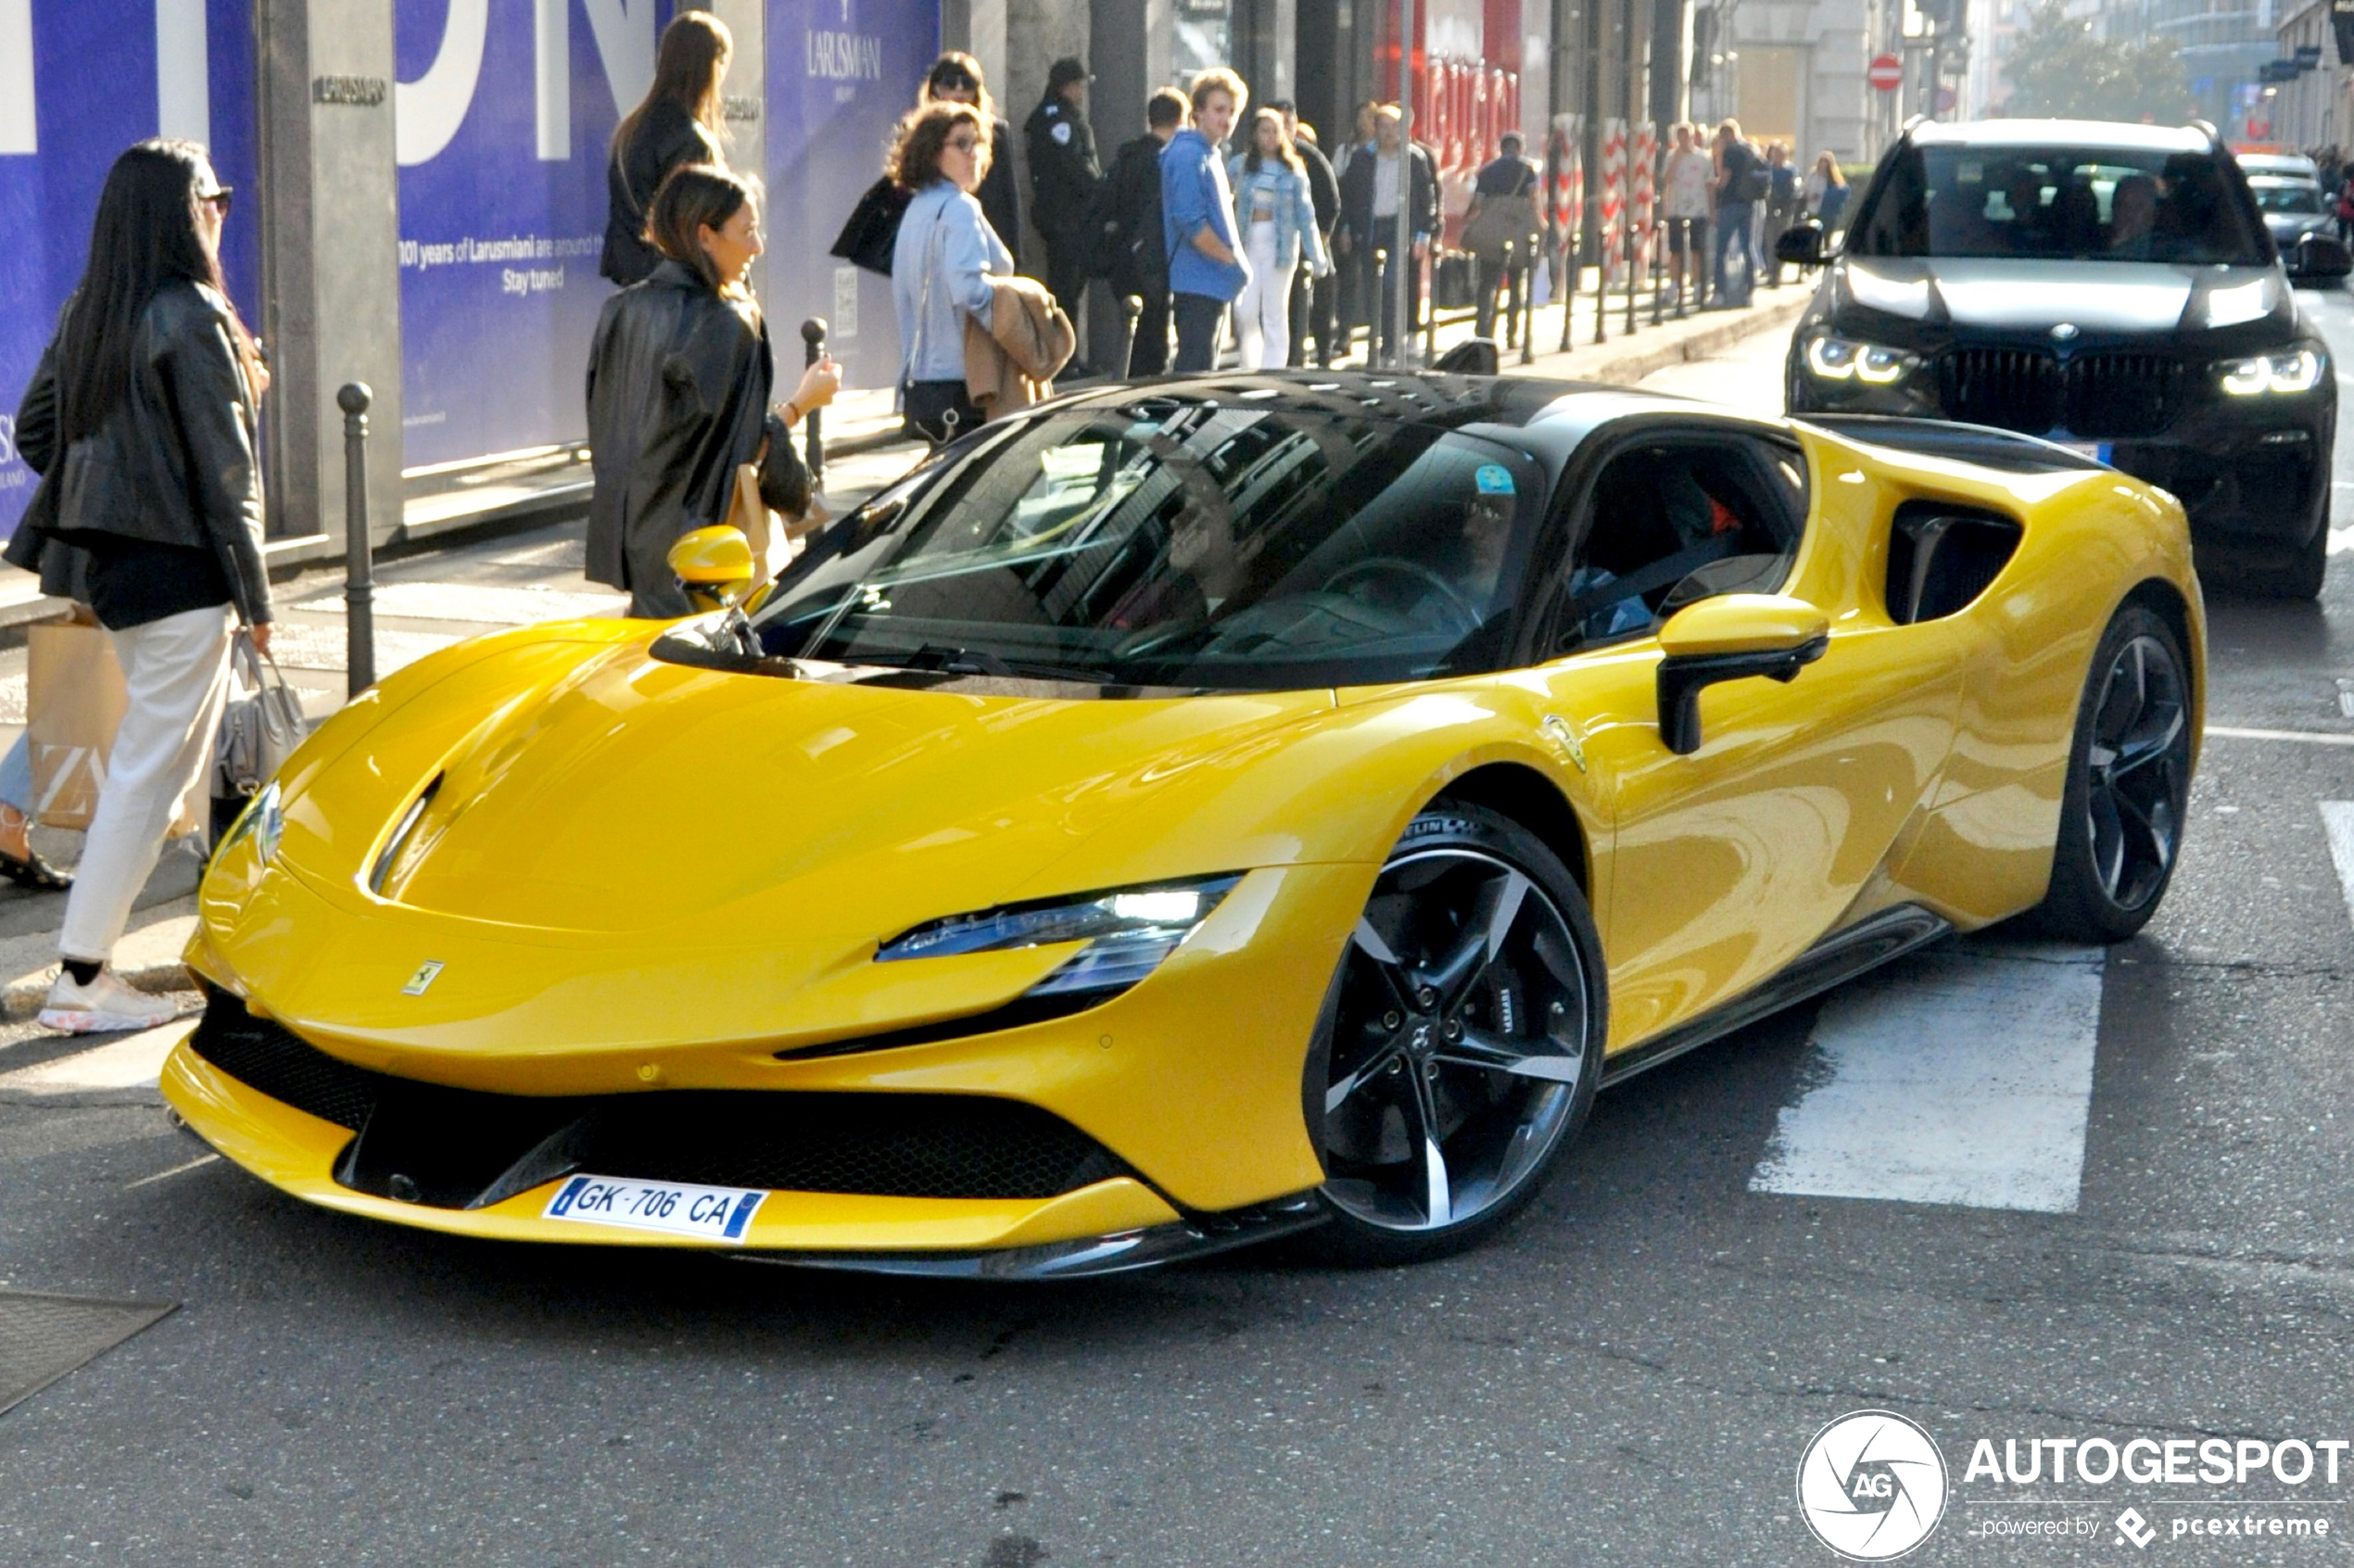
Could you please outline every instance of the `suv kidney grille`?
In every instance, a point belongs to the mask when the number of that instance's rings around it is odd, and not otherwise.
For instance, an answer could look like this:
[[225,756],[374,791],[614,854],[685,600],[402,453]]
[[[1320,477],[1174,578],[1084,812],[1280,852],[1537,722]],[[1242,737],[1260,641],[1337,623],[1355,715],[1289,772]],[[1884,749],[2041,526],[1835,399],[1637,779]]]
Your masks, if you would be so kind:
[[2128,438],[2156,435],[2167,427],[2173,416],[2181,368],[2170,356],[2144,354],[2103,354],[2073,360],[2067,369],[2067,427],[2074,434],[2093,438]]
[[2062,386],[2057,359],[2053,354],[2035,350],[1963,348],[1950,353],[1941,363],[1941,400],[1949,418],[2040,435],[2060,424]]
[[2059,428],[2087,439],[2133,438],[2157,435],[2171,424],[2180,398],[2181,365],[2165,355],[2120,353],[2086,355],[2063,363],[2054,354],[2031,348],[1963,348],[1949,353],[1940,363],[1941,402],[1952,419],[2039,435]]

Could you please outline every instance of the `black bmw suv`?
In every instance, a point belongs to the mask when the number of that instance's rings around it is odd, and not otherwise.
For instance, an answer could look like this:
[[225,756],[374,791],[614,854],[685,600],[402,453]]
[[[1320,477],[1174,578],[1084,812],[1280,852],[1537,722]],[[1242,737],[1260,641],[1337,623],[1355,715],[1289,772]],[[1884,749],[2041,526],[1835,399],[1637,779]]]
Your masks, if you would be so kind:
[[2290,286],[2346,277],[2354,260],[2335,239],[2309,234],[2285,256],[2275,247],[2236,162],[2209,129],[2023,120],[1958,124],[1917,122],[1881,159],[1831,255],[1819,230],[1791,230],[1777,246],[1785,260],[1829,262],[1793,338],[1786,369],[1790,411],[1930,415],[2024,432],[2068,444],[2173,492],[2187,509],[2201,568],[2254,591],[2308,599],[2319,593],[2326,563],[2336,384],[2328,348]]

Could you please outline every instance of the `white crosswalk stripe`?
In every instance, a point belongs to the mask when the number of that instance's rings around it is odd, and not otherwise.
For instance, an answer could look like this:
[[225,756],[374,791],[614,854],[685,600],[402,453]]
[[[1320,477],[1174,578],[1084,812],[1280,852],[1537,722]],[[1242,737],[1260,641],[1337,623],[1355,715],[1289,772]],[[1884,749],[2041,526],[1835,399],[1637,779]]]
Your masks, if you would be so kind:
[[1801,1099],[1781,1111],[1776,1132],[1749,1185],[1757,1192],[2071,1213],[2078,1207],[2102,994],[2104,950],[1981,940],[1938,945],[1831,995],[1816,1016]]
[[2350,918],[2354,920],[2354,802],[2320,802],[2319,805],[2334,862]]

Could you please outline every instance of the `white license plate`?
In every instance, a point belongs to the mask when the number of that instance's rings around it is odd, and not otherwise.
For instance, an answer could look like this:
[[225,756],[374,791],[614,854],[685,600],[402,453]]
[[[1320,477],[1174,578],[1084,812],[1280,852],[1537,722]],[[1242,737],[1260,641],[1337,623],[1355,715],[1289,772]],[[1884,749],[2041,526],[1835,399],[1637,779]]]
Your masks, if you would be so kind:
[[662,1232],[725,1243],[740,1244],[754,1215],[768,1195],[766,1191],[672,1183],[660,1183],[578,1173],[566,1180],[544,1208],[543,1219]]
[[2106,442],[2095,442],[2070,440],[2057,443],[2081,455],[2104,463],[2110,463],[2113,460],[2113,444]]

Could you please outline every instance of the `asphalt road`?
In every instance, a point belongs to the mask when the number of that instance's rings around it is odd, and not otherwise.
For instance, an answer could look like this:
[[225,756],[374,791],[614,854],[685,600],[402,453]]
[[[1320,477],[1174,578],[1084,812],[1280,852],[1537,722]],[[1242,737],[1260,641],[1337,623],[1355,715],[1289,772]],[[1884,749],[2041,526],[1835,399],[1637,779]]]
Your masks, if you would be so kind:
[[[2350,896],[2330,853],[2324,803],[2354,802],[2354,745],[2222,737],[2208,743],[2173,892],[2145,935],[2104,955],[1992,941],[1955,946],[1703,1050],[1609,1094],[1542,1201],[1501,1241],[1458,1261],[1398,1271],[1338,1271],[1279,1252],[1052,1290],[876,1282],[671,1255],[493,1246],[394,1231],[306,1209],[218,1162],[178,1170],[195,1153],[150,1106],[0,1106],[0,1287],[180,1301],[177,1312],[0,1418],[0,1563],[1458,1564],[1808,1564],[1836,1561],[1806,1533],[1794,1490],[1803,1450],[1827,1422],[1867,1408],[1905,1414],[1940,1444],[1952,1485],[1943,1522],[1910,1562],[2342,1562],[2354,1531],[2354,1449],[2297,1485],[2262,1468],[2225,1485],[1989,1479],[1970,1460],[1981,1438],[2025,1464],[2032,1439],[2272,1444],[2354,1439],[2354,1041]],[[2319,608],[2215,601],[2211,726],[2354,737],[2354,558],[2339,555]],[[1660,384],[1770,406],[1778,342],[1661,375]],[[1868,1144],[1958,1108],[1969,1157],[1955,1168],[1874,1157]],[[2354,364],[2354,304],[2314,301]]]

